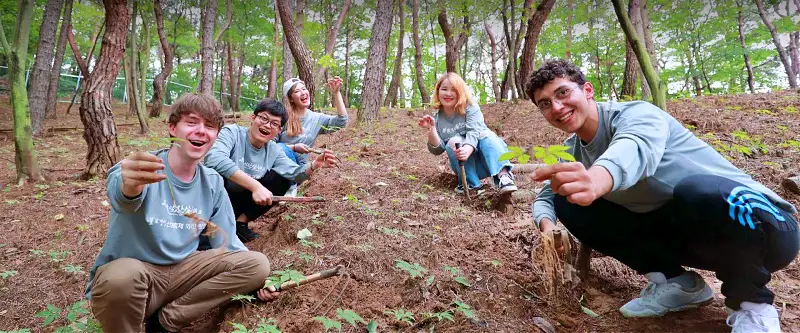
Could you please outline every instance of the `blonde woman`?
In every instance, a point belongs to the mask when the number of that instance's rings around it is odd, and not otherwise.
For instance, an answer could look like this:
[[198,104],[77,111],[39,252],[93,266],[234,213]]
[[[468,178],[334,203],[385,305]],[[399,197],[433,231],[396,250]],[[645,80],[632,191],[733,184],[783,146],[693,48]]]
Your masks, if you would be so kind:
[[[470,189],[478,189],[482,186],[481,179],[492,177],[494,186],[503,194],[509,194],[517,189],[511,173],[512,165],[507,161],[499,162],[499,157],[507,151],[506,144],[493,132],[486,125],[480,108],[473,100],[463,79],[455,73],[446,73],[437,80],[434,87],[433,106],[439,110],[433,116],[426,115],[419,119],[419,126],[427,131],[427,147],[432,154],[438,155],[446,151],[451,168],[458,176],[459,172],[458,162],[463,160],[467,181]],[[459,183],[455,191],[463,194],[463,185],[459,177]],[[454,147],[457,143],[461,144],[460,148]]]
[[[281,144],[287,156],[301,166],[307,163],[308,159],[309,148],[313,146],[319,134],[325,134],[334,132],[346,126],[348,119],[348,114],[340,90],[342,83],[341,77],[336,76],[328,81],[327,86],[333,97],[333,103],[336,109],[337,115],[333,116],[315,112],[310,110],[310,92],[306,89],[305,82],[297,78],[292,78],[286,81],[283,86],[283,96],[287,102],[288,120],[282,132],[276,137],[275,141]],[[297,185],[293,183],[287,194],[292,195],[296,194]]]

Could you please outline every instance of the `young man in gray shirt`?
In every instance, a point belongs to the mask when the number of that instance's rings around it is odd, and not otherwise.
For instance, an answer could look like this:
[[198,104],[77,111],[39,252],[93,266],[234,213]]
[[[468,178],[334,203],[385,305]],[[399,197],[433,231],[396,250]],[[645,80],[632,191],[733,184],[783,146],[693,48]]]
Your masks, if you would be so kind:
[[281,131],[287,120],[287,113],[282,103],[271,99],[265,99],[258,103],[252,115],[249,127],[232,124],[224,126],[205,160],[205,165],[219,172],[225,179],[225,188],[231,200],[237,223],[236,233],[243,242],[251,241],[260,236],[248,227],[248,223],[256,219],[268,211],[273,206],[272,199],[273,193],[282,194],[288,190],[291,180],[301,184],[318,169],[332,167],[338,165],[338,161],[330,150],[326,150],[310,163],[299,165],[287,157],[282,147],[273,140]]
[[[169,120],[169,134],[177,140],[170,148],[152,152],[134,152],[109,170],[107,178],[107,193],[111,207],[107,239],[90,272],[86,295],[90,300],[93,313],[105,332],[138,332],[146,319],[146,332],[176,332],[209,310],[230,302],[232,295],[249,293],[256,290],[259,298],[266,301],[278,295],[261,289],[270,273],[269,262],[263,253],[249,251],[235,236],[234,215],[220,174],[199,164],[216,138],[223,121],[221,106],[212,96],[192,93],[183,96],[173,105]],[[198,252],[199,235],[209,223],[213,224],[211,230],[215,230],[209,241],[216,250]]]
[[593,86],[573,63],[560,60],[546,62],[531,76],[525,91],[551,126],[573,134],[565,143],[577,162],[556,164],[537,170],[533,176],[535,181],[545,181],[544,186],[533,206],[534,221],[543,232],[552,232],[557,219],[583,243],[622,262],[646,277],[650,281],[638,297],[619,308],[625,317],[651,317],[708,304],[712,299],[712,290],[696,272],[684,270],[683,266],[713,271],[723,283],[721,289],[729,314],[727,322],[737,332],[780,332],[779,316],[773,305],[774,295],[766,286],[772,273],[787,266],[797,255],[800,244],[794,206],[734,166],[711,147],[685,128],[669,114],[645,101],[595,103]]

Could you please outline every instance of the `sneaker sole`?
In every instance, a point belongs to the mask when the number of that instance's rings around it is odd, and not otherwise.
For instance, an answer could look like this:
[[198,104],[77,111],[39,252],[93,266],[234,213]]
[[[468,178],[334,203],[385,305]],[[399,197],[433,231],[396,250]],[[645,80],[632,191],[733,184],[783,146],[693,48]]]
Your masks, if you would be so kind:
[[622,307],[619,310],[625,318],[638,318],[657,317],[661,317],[665,315],[670,312],[678,312],[690,309],[698,308],[703,306],[708,305],[713,302],[713,292],[707,287],[710,292],[707,299],[677,307],[671,308],[666,309],[661,313],[653,311],[645,312],[629,312]]

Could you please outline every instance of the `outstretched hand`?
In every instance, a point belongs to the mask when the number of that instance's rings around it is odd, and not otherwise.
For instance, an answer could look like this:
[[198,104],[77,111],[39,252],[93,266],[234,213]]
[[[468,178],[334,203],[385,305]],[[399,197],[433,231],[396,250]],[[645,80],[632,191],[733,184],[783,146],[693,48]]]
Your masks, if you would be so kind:
[[301,143],[297,143],[292,146],[292,150],[297,153],[306,154],[310,152],[309,147],[305,144]]
[[538,169],[531,175],[531,179],[535,181],[543,181],[548,179],[551,181],[550,187],[553,192],[565,197],[569,202],[583,206],[588,206],[598,198],[608,192],[613,184],[613,180],[607,170],[602,167],[594,167],[587,170],[583,164],[579,162],[572,162],[568,163],[559,163],[543,167]]
[[334,76],[334,77],[328,80],[327,84],[329,89],[332,94],[340,93],[340,89],[343,83],[342,79],[338,76]]
[[141,151],[135,152],[127,156],[121,163],[122,190],[125,195],[129,197],[134,197],[141,194],[146,184],[155,183],[166,179],[166,174],[156,172],[165,168],[161,158],[148,152]]
[[418,122],[419,126],[427,130],[429,130],[435,126],[435,122],[433,116],[429,115],[426,115],[418,119]]
[[331,150],[325,149],[323,153],[317,156],[313,162],[314,171],[320,168],[325,168],[338,167],[339,163],[338,159]]

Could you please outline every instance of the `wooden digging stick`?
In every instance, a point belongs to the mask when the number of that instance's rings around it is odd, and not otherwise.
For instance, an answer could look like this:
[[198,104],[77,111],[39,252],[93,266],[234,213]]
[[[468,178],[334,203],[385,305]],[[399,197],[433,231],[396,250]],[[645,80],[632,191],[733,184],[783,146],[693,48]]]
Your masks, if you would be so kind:
[[272,199],[273,202],[279,202],[283,201],[290,202],[323,202],[325,201],[324,197],[320,196],[306,197],[299,197],[279,196],[273,196]]
[[331,269],[325,270],[306,276],[298,282],[293,281],[289,281],[285,282],[276,288],[275,286],[270,286],[266,288],[271,292],[282,291],[296,287],[300,285],[303,285],[320,280],[332,277],[338,275],[340,270],[345,266],[339,265]]
[[[469,192],[469,186],[467,183],[464,162],[460,160],[458,160],[458,164],[460,173],[461,184],[468,202],[470,202],[471,198]],[[461,145],[460,143],[455,143],[456,150],[460,149]]]

